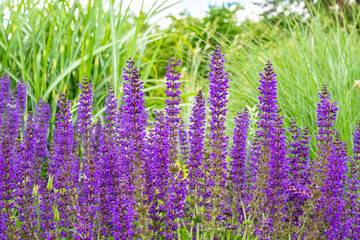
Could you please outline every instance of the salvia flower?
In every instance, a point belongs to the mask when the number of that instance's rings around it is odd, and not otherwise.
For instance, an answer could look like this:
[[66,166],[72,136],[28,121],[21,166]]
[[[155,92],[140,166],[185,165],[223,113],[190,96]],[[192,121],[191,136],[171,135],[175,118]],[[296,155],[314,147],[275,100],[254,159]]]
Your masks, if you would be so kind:
[[234,129],[233,141],[233,145],[230,151],[231,161],[231,166],[230,177],[232,189],[231,190],[231,195],[234,199],[233,200],[237,208],[237,213],[242,214],[243,210],[240,203],[245,201],[247,187],[246,184],[246,172],[247,168],[246,164],[247,150],[246,148],[247,144],[247,133],[250,121],[249,113],[247,108],[245,108],[244,111],[240,111],[234,119],[236,125]]
[[125,126],[124,131],[125,140],[122,147],[128,158],[129,166],[128,172],[130,180],[130,184],[134,187],[133,196],[136,203],[135,211],[137,212],[137,220],[140,226],[143,226],[141,230],[141,235],[148,235],[147,228],[147,203],[149,202],[145,194],[146,188],[150,183],[144,180],[151,180],[145,171],[146,169],[148,159],[147,154],[146,137],[147,115],[144,104],[143,82],[139,81],[139,76],[138,69],[133,66],[135,62],[130,59],[127,61],[127,65],[124,69],[124,86],[123,108],[122,117],[123,125]]
[[268,218],[263,218],[260,222],[259,226],[256,229],[256,234],[257,234],[259,238],[257,239],[262,240],[268,240],[272,239],[270,237],[271,232],[275,230],[274,229],[272,226],[272,219]]
[[71,236],[72,220],[72,213],[74,213],[76,204],[76,191],[79,174],[79,163],[73,155],[74,139],[74,134],[71,117],[70,108],[70,102],[66,99],[64,94],[61,94],[58,101],[59,111],[57,118],[56,127],[54,133],[54,146],[51,169],[54,176],[54,185],[58,191],[57,202],[59,205],[59,210],[61,218],[60,225],[65,228],[62,232],[62,236]]
[[[220,211],[221,207],[224,203],[225,192],[223,190],[227,176],[227,164],[226,160],[228,139],[225,134],[225,117],[228,110],[226,107],[227,102],[228,88],[229,88],[228,83],[229,81],[227,77],[228,73],[224,69],[224,54],[221,54],[220,46],[217,46],[213,54],[211,54],[211,60],[209,76],[210,83],[209,86],[210,92],[209,103],[210,115],[211,119],[210,123],[211,135],[211,146],[212,148],[210,156],[212,167],[211,173],[214,184],[211,191],[213,196],[213,210],[212,214],[214,218],[219,218],[215,216],[220,216]],[[221,217],[220,221],[224,219]]]
[[[201,90],[196,97],[189,123],[180,117],[180,84],[179,61],[170,60],[166,76],[166,108],[162,111],[154,111],[155,121],[150,127],[145,102],[144,83],[140,80],[138,70],[130,58],[124,70],[123,93],[121,104],[110,87],[104,113],[94,125],[92,84],[86,79],[80,84],[81,92],[78,104],[77,123],[73,124],[70,103],[62,93],[58,102],[58,112],[55,125],[50,127],[50,106],[40,98],[33,115],[25,110],[34,106],[27,107],[26,83],[18,82],[14,91],[10,87],[10,78],[5,74],[0,80],[0,239],[74,239],[78,240],[101,239],[159,239],[198,238],[209,236],[213,239],[229,238],[264,239],[360,239],[359,171],[360,151],[360,125],[355,128],[353,156],[348,155],[347,146],[334,126],[338,109],[335,102],[330,102],[330,95],[326,86],[319,95],[320,99],[317,110],[317,148],[315,158],[311,160],[309,127],[298,127],[292,118],[286,134],[278,103],[276,75],[269,60],[260,79],[258,113],[253,121],[247,109],[240,111],[236,117],[232,144],[228,149],[228,138],[225,133],[225,119],[227,111],[229,80],[224,68],[224,56],[218,46],[211,56],[208,118],[206,114],[205,99]],[[48,136],[48,129],[54,127],[53,136]]]
[[343,225],[343,219],[346,218],[343,214],[346,213],[345,208],[345,198],[344,200],[347,168],[346,164],[347,162],[347,151],[346,147],[344,143],[340,141],[340,136],[338,131],[336,133],[332,148],[332,154],[329,159],[328,172],[326,180],[324,186],[322,190],[323,193],[322,202],[326,211],[325,216],[325,223],[327,227],[325,233],[328,239],[345,239],[350,236],[347,236],[347,231],[342,227],[347,227]]
[[26,127],[24,139],[19,148],[19,153],[17,157],[18,163],[18,168],[19,184],[14,192],[17,197],[17,203],[19,211],[19,218],[24,224],[21,229],[21,233],[22,237],[35,238],[36,227],[36,218],[35,211],[33,203],[34,199],[32,195],[34,183],[34,175],[32,165],[35,161],[35,152],[36,150],[34,138],[34,125],[32,113],[30,111],[28,121]]
[[35,127],[34,135],[36,143],[35,162],[34,160],[33,166],[34,182],[40,186],[41,184],[41,169],[44,162],[49,156],[47,136],[49,126],[50,116],[50,105],[45,102],[41,99],[39,99],[39,103],[36,104],[36,108],[34,122]]
[[[195,190],[193,189],[199,189],[200,182],[203,176],[201,169],[203,157],[204,140],[205,124],[205,100],[203,97],[202,91],[200,91],[196,97],[195,103],[193,109],[193,113],[190,118],[190,122],[191,122],[189,135],[190,137],[190,149],[188,165],[189,167],[189,176],[188,174],[190,192]],[[196,191],[191,194],[197,195],[198,193]]]
[[183,120],[181,120],[179,127],[179,141],[181,158],[182,162],[180,163],[184,163],[188,158],[189,153],[188,138],[188,133],[186,129],[188,127],[185,125]]
[[135,233],[133,229],[135,220],[135,212],[132,205],[136,204],[132,198],[132,189],[130,185],[129,187],[129,182],[126,177],[119,177],[118,180],[117,196],[115,201],[112,204],[112,208],[110,212],[112,214],[112,218],[110,221],[113,225],[111,230],[112,236],[116,239],[122,239],[124,240],[129,239],[133,239]]
[[[257,123],[259,129],[255,132],[256,137],[252,147],[251,162],[256,165],[257,170],[255,179],[252,201],[259,201],[252,204],[258,206],[260,212],[265,210],[266,206],[271,200],[272,204],[277,201],[272,198],[277,194],[269,185],[273,184],[278,185],[278,181],[271,176],[270,169],[275,170],[277,163],[276,156],[281,156],[284,152],[284,139],[282,125],[282,121],[279,117],[277,101],[277,81],[275,78],[276,75],[273,70],[271,62],[269,60],[264,69],[265,73],[260,75],[260,87],[258,88],[260,92],[258,109],[260,110],[258,114],[259,120]],[[280,175],[284,173],[279,172]],[[260,199],[266,199],[264,201]]]
[[180,84],[180,79],[181,73],[177,73],[177,67],[179,67],[181,61],[175,61],[175,58],[168,61],[166,77],[166,84],[167,90],[165,90],[166,96],[169,98],[165,100],[167,105],[166,109],[166,120],[168,124],[169,132],[169,136],[170,150],[169,154],[170,164],[170,170],[174,176],[178,170],[176,163],[178,159],[177,158],[177,150],[179,134],[179,129],[180,119],[178,116],[180,112],[181,108],[177,106],[179,106],[181,100],[180,97],[181,93],[180,88],[181,82]]
[[78,224],[75,225],[79,234],[75,235],[75,238],[81,239],[85,236],[89,238],[93,235],[94,223],[96,208],[97,196],[96,192],[98,191],[98,173],[95,165],[96,163],[95,153],[91,141],[93,132],[92,119],[92,111],[93,109],[92,104],[93,102],[92,85],[85,77],[80,85],[79,83],[81,91],[78,112],[78,130],[83,146],[83,162],[82,160],[83,171],[81,191],[79,198],[79,205],[77,208],[79,213],[78,220]]

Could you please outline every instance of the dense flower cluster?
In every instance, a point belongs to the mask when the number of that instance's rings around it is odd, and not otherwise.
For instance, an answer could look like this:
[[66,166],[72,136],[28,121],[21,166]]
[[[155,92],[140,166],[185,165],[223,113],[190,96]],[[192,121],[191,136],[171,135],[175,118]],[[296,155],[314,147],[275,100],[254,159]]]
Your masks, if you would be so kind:
[[[317,148],[312,159],[310,152],[310,137],[308,127],[298,127],[294,118],[289,121],[290,128],[283,127],[288,120],[282,116],[277,97],[277,82],[271,62],[266,62],[265,73],[260,75],[258,115],[253,117],[247,108],[237,113],[232,138],[226,135],[225,120],[227,109],[229,81],[224,65],[224,55],[217,46],[211,57],[209,76],[209,99],[205,98],[201,90],[197,93],[189,121],[181,118],[181,83],[178,71],[180,61],[170,60],[166,77],[166,109],[154,112],[155,118],[154,124],[148,124],[148,113],[145,107],[143,84],[139,79],[139,72],[130,58],[123,70],[123,96],[121,100],[117,100],[111,86],[106,100],[104,121],[94,120],[92,83],[86,77],[79,86],[81,90],[76,123],[70,110],[71,104],[64,94],[59,97],[57,118],[53,136],[48,137],[50,106],[40,98],[34,113],[26,111],[26,83],[19,82],[15,90],[11,90],[9,76],[3,75],[0,82],[0,239],[233,239],[360,239],[359,169],[360,153],[360,125],[355,127],[352,153],[348,156],[348,147],[334,127],[338,107],[331,100],[326,84],[319,95],[320,101],[317,107]],[[254,121],[257,129],[251,129]],[[249,132],[255,132],[255,136],[250,136]]]

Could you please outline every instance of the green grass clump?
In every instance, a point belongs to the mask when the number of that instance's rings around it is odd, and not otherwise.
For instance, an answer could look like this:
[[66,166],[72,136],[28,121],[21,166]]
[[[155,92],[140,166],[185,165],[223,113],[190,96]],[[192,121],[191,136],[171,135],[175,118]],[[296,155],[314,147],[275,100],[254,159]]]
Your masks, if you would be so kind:
[[[227,68],[231,73],[230,114],[234,116],[237,110],[242,108],[246,105],[252,107],[258,104],[258,70],[268,59],[272,61],[274,68],[277,73],[279,103],[282,113],[286,117],[285,122],[289,127],[289,119],[293,116],[300,126],[309,126],[312,137],[312,145],[315,144],[316,109],[318,100],[318,95],[324,84],[327,84],[333,100],[338,102],[339,111],[337,119],[336,127],[340,132],[342,140],[351,143],[354,127],[360,118],[360,88],[356,86],[356,80],[360,79],[360,40],[357,27],[359,23],[359,12],[354,8],[346,17],[336,10],[328,11],[321,8],[315,8],[310,3],[309,8],[310,16],[305,20],[303,16],[283,16],[276,22],[267,19],[251,25],[263,32],[250,36],[246,35],[246,42],[243,38],[233,43],[221,42],[228,47],[224,51],[227,55]],[[228,125],[233,126],[231,119]],[[250,27],[244,23],[243,27]]]
[[[149,23],[149,20],[165,9],[172,6],[164,0],[155,2],[151,9],[146,12],[142,10],[137,14],[132,13],[129,6],[122,1],[118,5],[111,1],[98,1],[93,0],[84,5],[77,0],[72,5],[67,1],[56,0],[44,1],[29,0],[21,1],[8,0],[0,3],[0,61],[0,72],[5,72],[9,74],[13,85],[22,79],[28,83],[29,110],[35,110],[35,104],[40,97],[47,101],[55,111],[59,94],[64,92],[69,99],[75,99],[79,92],[77,84],[81,82],[84,76],[89,77],[96,87],[94,92],[95,98],[94,112],[99,115],[104,111],[101,107],[104,99],[107,95],[109,83],[113,85],[118,98],[122,95],[119,91],[122,84],[122,70],[128,57],[136,58],[143,72],[142,79],[147,79],[153,67],[159,47],[159,43],[166,35],[153,31],[157,23]],[[54,121],[54,114],[52,114],[52,124]],[[151,57],[147,52],[151,51]]]

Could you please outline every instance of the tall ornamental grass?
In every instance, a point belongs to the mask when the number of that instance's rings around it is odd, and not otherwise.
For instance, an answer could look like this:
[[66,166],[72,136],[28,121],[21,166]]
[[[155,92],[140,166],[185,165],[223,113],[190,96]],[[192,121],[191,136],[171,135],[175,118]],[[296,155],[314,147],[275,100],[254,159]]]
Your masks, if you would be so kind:
[[[342,139],[349,143],[352,142],[353,127],[357,122],[360,116],[360,112],[357,107],[360,103],[360,88],[357,82],[360,78],[359,66],[360,62],[360,41],[358,29],[360,15],[356,6],[351,10],[346,17],[335,9],[328,11],[318,8],[309,3],[309,16],[306,20],[303,16],[283,15],[275,22],[268,20],[264,20],[257,24],[260,33],[258,37],[250,37],[245,34],[244,39],[240,38],[232,44],[225,43],[224,51],[227,55],[230,64],[226,66],[232,75],[230,95],[230,115],[235,117],[237,109],[247,105],[252,109],[257,103],[257,97],[259,84],[254,80],[257,75],[258,69],[266,59],[270,59],[278,68],[279,90],[279,106],[287,120],[285,126],[290,127],[289,121],[293,116],[301,126],[309,125],[309,133],[314,136],[317,130],[314,112],[317,108],[316,104],[318,99],[316,94],[326,82],[329,89],[336,97],[340,109],[335,126],[339,129]],[[314,138],[310,143],[314,148],[316,143]],[[233,126],[230,122],[228,126]]]
[[[359,169],[360,153],[360,124],[353,126],[353,145],[344,142],[339,130],[335,126],[341,109],[326,84],[319,89],[318,100],[314,113],[316,117],[316,135],[310,135],[308,126],[299,126],[293,118],[289,124],[278,104],[278,82],[271,62],[267,61],[259,81],[256,129],[254,138],[248,136],[251,117],[248,108],[240,110],[235,118],[232,139],[227,135],[225,121],[228,114],[229,76],[224,67],[225,57],[218,46],[210,56],[209,85],[209,98],[205,98],[200,90],[195,98],[189,123],[185,124],[180,114],[181,104],[179,61],[169,59],[166,77],[166,109],[155,112],[155,123],[148,124],[149,113],[144,106],[144,83],[140,79],[139,71],[130,58],[123,70],[123,97],[118,99],[113,88],[109,89],[106,101],[104,122],[94,121],[93,90],[97,87],[86,78],[79,84],[80,96],[77,121],[73,123],[70,103],[65,94],[61,94],[58,103],[55,128],[51,143],[47,142],[46,136],[49,128],[50,106],[41,100],[33,113],[29,112],[25,122],[26,96],[26,83],[19,83],[13,91],[10,87],[9,76],[5,74],[0,81],[0,206],[0,239],[232,239],[360,239]],[[310,140],[316,141],[314,157],[310,157]],[[348,150],[352,152],[352,157],[347,154]]]
[[[129,6],[122,1],[81,1],[75,0],[71,4],[67,1],[54,0],[48,1],[30,0],[22,1],[10,0],[0,2],[0,70],[7,73],[13,81],[12,85],[22,80],[27,82],[27,94],[29,99],[28,110],[35,110],[37,101],[40,97],[52,106],[51,123],[55,122],[55,109],[61,93],[66,93],[69,98],[75,99],[79,92],[76,84],[81,83],[84,74],[94,80],[94,108],[99,117],[104,110],[102,106],[107,94],[109,82],[111,83],[117,97],[121,96],[120,88],[122,80],[119,76],[129,56],[135,57],[142,62],[143,76],[151,84],[152,80],[147,78],[154,65],[161,41],[165,34],[159,34],[154,31],[155,24],[148,21],[172,5],[164,1],[156,1],[150,10],[141,9],[140,13],[132,13]],[[131,4],[141,4],[141,0]],[[151,47],[146,48],[150,43]]]

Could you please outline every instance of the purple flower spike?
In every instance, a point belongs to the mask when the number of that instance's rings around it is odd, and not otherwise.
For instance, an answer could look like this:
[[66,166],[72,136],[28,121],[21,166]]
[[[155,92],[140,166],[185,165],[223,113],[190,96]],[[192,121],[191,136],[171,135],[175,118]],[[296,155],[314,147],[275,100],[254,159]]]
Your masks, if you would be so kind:
[[115,201],[111,203],[112,207],[110,212],[112,216],[111,222],[113,226],[111,230],[112,236],[116,239],[123,239],[121,240],[133,239],[135,233],[133,229],[135,220],[135,212],[132,205],[136,204],[132,198],[132,189],[126,177],[121,177],[118,181],[117,196]]
[[[96,167],[96,163],[97,163],[93,147],[91,141],[93,133],[92,118],[93,102],[92,85],[85,77],[82,83],[79,85],[82,92],[80,95],[80,100],[78,114],[78,131],[82,141],[84,150],[83,167],[82,191],[79,197],[80,206],[78,206],[78,224],[76,224],[77,232],[81,233],[81,236],[87,236],[90,238],[94,233],[94,222],[96,211],[96,207],[98,188],[98,173]],[[77,238],[79,234],[74,237]]]
[[6,111],[5,130],[5,134],[12,140],[10,140],[15,146],[16,149],[18,145],[17,138],[18,138],[20,122],[21,122],[19,109],[17,103],[14,92],[11,92],[10,99],[10,100],[7,105]]
[[348,214],[346,219],[345,226],[349,231],[349,236],[348,234],[349,239],[360,239],[360,205],[359,196],[360,182],[359,177],[360,141],[360,123],[355,128],[354,135],[354,139],[353,158],[350,158],[350,170],[349,175],[347,179],[346,200],[347,201],[346,206],[347,214]]
[[285,188],[286,190],[288,187],[288,182],[289,162],[286,156],[286,148],[285,144],[286,142],[285,131],[282,126],[282,117],[278,117],[275,122],[274,127],[273,138],[271,144],[271,158],[268,163],[269,171],[269,177],[267,193],[270,201],[270,206],[271,210],[276,205],[280,205],[283,203],[279,201],[284,201],[286,197],[284,194],[286,194]]
[[259,114],[260,121],[257,123],[259,127],[258,134],[262,138],[263,152],[268,152],[270,148],[270,144],[272,137],[274,126],[276,121],[278,117],[277,92],[276,93],[277,87],[277,82],[275,78],[276,75],[273,70],[272,65],[270,61],[268,61],[265,69],[265,74],[260,74],[260,86],[259,90],[260,90],[259,104],[258,106],[259,110]]
[[37,143],[36,147],[35,160],[33,166],[34,182],[40,186],[41,186],[41,169],[43,162],[47,159],[49,155],[47,137],[48,130],[49,126],[50,116],[50,105],[45,102],[41,99],[39,99],[39,103],[36,105],[35,120],[34,118],[35,128],[35,140]]
[[272,219],[267,219],[265,218],[260,221],[260,227],[259,225],[256,229],[256,233],[259,237],[258,240],[271,240],[270,235],[274,230],[272,226]]
[[340,141],[340,137],[339,132],[336,132],[335,139],[332,148],[332,155],[329,160],[329,169],[325,183],[325,184],[322,190],[323,193],[322,202],[325,209],[325,221],[327,228],[324,234],[330,239],[345,239],[349,238],[347,228],[343,223],[343,220],[346,219],[345,202],[344,196],[345,194],[345,188],[347,168],[346,164],[347,160],[347,152],[346,147],[344,143]]
[[[317,158],[313,161],[310,174],[311,174],[311,194],[313,197],[311,200],[315,206],[316,214],[315,214],[310,226],[316,229],[308,232],[315,235],[309,235],[310,238],[319,238],[319,231],[324,231],[324,223],[329,215],[327,212],[330,210],[328,200],[337,200],[332,198],[332,191],[328,192],[329,186],[335,184],[329,178],[332,173],[330,170],[330,162],[333,162],[332,155],[337,154],[343,155],[339,144],[338,154],[334,152],[333,139],[333,135],[336,130],[332,127],[336,118],[337,110],[336,102],[330,103],[330,95],[325,84],[320,94],[319,92],[320,103],[317,104],[317,121],[318,131],[316,137],[318,149],[317,154]],[[344,160],[338,159],[341,163]],[[339,203],[339,207],[343,203]],[[339,223],[335,223],[336,226]]]
[[64,227],[62,234],[64,236],[72,236],[72,218],[76,216],[72,214],[75,210],[76,202],[76,190],[79,177],[79,163],[73,154],[74,142],[74,135],[70,110],[70,101],[66,101],[65,94],[61,94],[58,103],[60,109],[57,118],[56,127],[54,133],[54,147],[52,159],[52,165],[51,169],[54,176],[54,186],[58,189],[57,196],[59,205],[60,221],[60,225]]
[[190,151],[188,164],[189,168],[189,173],[188,180],[190,193],[192,197],[198,196],[201,186],[201,181],[203,176],[203,172],[201,170],[203,155],[204,144],[205,122],[206,124],[205,117],[205,100],[203,97],[202,91],[200,90],[195,99],[195,103],[193,107],[193,113],[190,118],[190,122],[191,122],[189,135],[190,139]]
[[[150,196],[145,195],[147,187],[153,183],[151,183],[152,179],[146,171],[148,168],[150,159],[147,152],[146,131],[148,115],[144,105],[145,101],[144,100],[143,83],[139,79],[138,69],[134,66],[134,62],[129,58],[128,64],[124,70],[123,79],[124,77],[124,90],[122,119],[125,127],[124,130],[125,141],[123,141],[122,147],[123,151],[127,156],[123,162],[129,163],[128,175],[131,185],[135,190],[131,193],[136,204],[135,210],[138,214],[137,219],[140,229],[140,235],[144,236],[148,236],[147,226],[148,214],[147,210],[148,197]],[[151,182],[145,182],[146,180]]]
[[0,114],[1,114],[5,111],[10,100],[11,93],[9,76],[6,74],[4,74],[2,78],[1,76],[0,83]]
[[17,83],[16,97],[18,110],[19,112],[20,118],[23,119],[26,109],[26,102],[27,86],[26,82],[21,81]]
[[177,73],[176,68],[180,66],[180,61],[175,61],[175,59],[170,59],[168,62],[169,64],[167,68],[166,81],[167,90],[165,90],[166,95],[169,99],[166,100],[167,107],[165,108],[166,112],[166,120],[169,126],[169,136],[170,150],[169,154],[170,164],[170,170],[175,177],[178,170],[178,165],[176,165],[177,160],[177,149],[179,133],[179,127],[180,119],[178,116],[180,112],[181,108],[178,107],[181,101],[180,97],[181,93],[180,88],[181,83],[179,82],[180,80],[181,73]]
[[170,175],[169,168],[170,162],[169,157],[169,153],[170,145],[168,140],[169,136],[169,131],[167,125],[165,121],[165,117],[163,112],[155,112],[156,118],[155,117],[156,122],[153,124],[155,125],[154,134],[155,141],[156,143],[154,151],[154,155],[156,160],[154,164],[156,169],[155,171],[156,177],[156,186],[159,192],[158,197],[161,200],[166,193],[167,188]]
[[[91,135],[92,119],[92,112],[93,108],[92,105],[93,102],[92,83],[88,81],[88,79],[84,77],[82,84],[78,84],[82,92],[80,95],[80,100],[78,110],[78,130],[82,140],[85,148],[89,148]],[[91,153],[86,153],[86,155],[90,154]]]
[[[124,81],[124,95],[123,99],[124,105],[122,116],[125,128],[124,130],[126,139],[125,149],[129,158],[129,167],[128,171],[131,184],[135,183],[136,185],[140,184],[143,172],[142,169],[142,164],[146,159],[145,146],[144,148],[145,143],[147,120],[147,113],[145,110],[144,103],[143,82],[140,83],[138,69],[132,65],[135,65],[131,58],[127,62],[127,67],[123,69],[125,74],[123,75]],[[134,186],[136,192],[139,186]]]
[[232,197],[234,198],[238,213],[242,213],[244,211],[240,205],[241,201],[245,202],[245,198],[249,195],[246,192],[247,188],[246,183],[246,174],[247,166],[245,165],[246,161],[247,152],[246,148],[247,142],[247,134],[250,121],[249,113],[247,108],[245,108],[244,111],[240,111],[235,119],[235,125],[233,139],[233,145],[230,151],[231,159],[232,157],[231,166],[230,176],[232,188]]
[[15,193],[17,197],[16,203],[19,211],[19,220],[25,223],[22,225],[20,233],[23,236],[28,236],[35,239],[36,227],[36,219],[35,210],[33,204],[34,200],[32,194],[34,186],[34,182],[33,181],[34,177],[32,165],[35,161],[35,157],[36,143],[34,140],[34,125],[32,113],[30,111],[26,128],[24,135],[24,139],[19,148],[19,153],[17,157],[18,163],[18,168],[19,184],[16,188]]
[[188,160],[189,151],[188,140],[188,133],[186,129],[188,127],[185,125],[183,120],[182,119],[179,128],[179,141],[181,158],[182,162],[181,162],[182,164],[186,161]]
[[176,233],[175,233],[178,228],[178,220],[184,217],[184,209],[185,201],[187,194],[187,183],[186,179],[183,179],[183,172],[181,169],[176,177],[171,179],[172,184],[168,188],[168,195],[165,201],[164,206],[166,210],[166,215],[164,218],[165,225],[165,229],[163,229],[162,234],[167,240],[171,240],[176,238]]
[[1,139],[0,164],[0,206],[2,210],[0,214],[0,218],[2,219],[0,226],[4,224],[2,227],[3,229],[5,224],[6,230],[2,233],[6,240],[10,236],[16,236],[17,230],[15,226],[15,222],[13,216],[14,202],[13,204],[14,194],[14,190],[16,190],[16,184],[13,180],[17,178],[15,161],[13,151],[14,147],[10,137],[6,135]]
[[164,205],[168,192],[168,188],[171,176],[169,169],[170,163],[169,157],[169,153],[170,145],[168,140],[169,136],[169,129],[165,119],[165,114],[161,111],[159,112],[155,111],[155,116],[154,129],[151,134],[153,138],[152,143],[149,143],[150,151],[153,164],[153,169],[154,173],[153,177],[154,187],[153,191],[155,192],[153,198],[152,204],[150,207],[150,217],[152,220],[151,229],[154,231],[159,231],[161,223],[161,218],[160,214],[166,211]]
[[40,219],[40,228],[42,232],[41,234],[43,239],[49,239],[48,236],[51,236],[54,232],[55,226],[53,208],[55,201],[55,193],[53,185],[53,176],[49,176],[48,181],[43,180],[41,186],[41,192],[39,208],[41,212],[40,213],[39,215]]
[[99,160],[97,168],[99,181],[99,189],[98,216],[99,225],[101,226],[100,231],[106,238],[111,217],[110,212],[112,207],[111,203],[115,201],[116,197],[117,181],[118,177],[126,171],[127,165],[121,169],[119,169],[119,151],[115,144],[116,142],[116,135],[118,127],[117,102],[113,89],[110,87],[108,98],[106,100],[106,107],[105,126],[100,128],[100,132],[98,137],[99,145]]
[[303,203],[307,200],[310,195],[310,192],[307,186],[310,182],[309,175],[309,166],[308,157],[310,148],[309,143],[310,137],[308,133],[308,126],[301,132],[301,128],[297,128],[295,119],[291,119],[290,123],[292,127],[288,128],[291,135],[291,140],[288,141],[288,159],[290,166],[290,175],[288,191],[288,199],[290,206],[292,209],[292,217],[294,222],[298,222],[298,218],[303,212],[302,207]]
[[94,154],[91,142],[93,132],[92,121],[92,112],[93,108],[92,106],[93,100],[92,87],[92,83],[89,82],[88,79],[84,78],[82,83],[79,85],[82,92],[80,95],[80,100],[78,109],[78,131],[82,141],[84,149],[83,170],[84,177],[85,179],[83,192],[82,194],[84,198],[80,201],[90,205],[95,203],[94,196],[95,198],[95,189],[97,182],[96,170],[95,165],[94,158]]
[[228,73],[224,71],[224,54],[221,54],[220,46],[217,46],[213,54],[211,54],[211,60],[209,76],[210,84],[209,83],[210,93],[210,99],[209,97],[211,121],[210,123],[211,131],[211,143],[212,149],[210,157],[213,166],[211,173],[215,185],[213,188],[212,192],[214,199],[214,204],[219,206],[221,199],[224,184],[225,186],[227,166],[225,159],[227,154],[228,137],[225,134],[225,117],[228,110],[226,107],[228,91],[228,83],[229,81],[227,77]]

